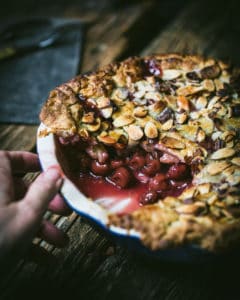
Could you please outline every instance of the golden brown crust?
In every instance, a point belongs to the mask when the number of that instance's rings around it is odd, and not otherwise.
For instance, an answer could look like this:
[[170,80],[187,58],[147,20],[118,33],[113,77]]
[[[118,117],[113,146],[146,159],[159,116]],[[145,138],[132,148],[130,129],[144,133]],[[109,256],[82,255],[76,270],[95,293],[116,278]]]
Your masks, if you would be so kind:
[[[122,216],[110,215],[110,224],[139,231],[144,244],[153,249],[163,248],[192,243],[212,251],[220,251],[238,244],[240,232],[240,205],[239,198],[240,172],[240,149],[239,136],[240,124],[239,81],[240,73],[238,69],[233,69],[223,62],[198,56],[185,56],[178,54],[156,55],[142,58],[138,57],[130,58],[120,63],[110,65],[97,72],[77,77],[52,91],[40,115],[41,120],[52,133],[62,136],[77,134],[83,137],[94,135],[98,141],[106,145],[120,145],[127,142],[127,147],[132,147],[146,139],[158,139],[157,149],[166,154],[162,159],[183,162],[194,166],[195,170],[193,185],[182,193],[178,198],[168,197],[155,204],[145,206],[129,215]],[[97,118],[91,111],[98,110]]]

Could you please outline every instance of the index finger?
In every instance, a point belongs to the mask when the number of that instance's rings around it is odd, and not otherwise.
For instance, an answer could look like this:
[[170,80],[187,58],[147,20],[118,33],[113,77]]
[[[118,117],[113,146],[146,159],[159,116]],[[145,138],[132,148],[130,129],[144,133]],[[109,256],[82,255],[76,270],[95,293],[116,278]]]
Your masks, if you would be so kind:
[[9,151],[7,153],[10,160],[12,171],[14,174],[19,173],[35,172],[40,170],[40,164],[37,155],[29,152],[21,151]]

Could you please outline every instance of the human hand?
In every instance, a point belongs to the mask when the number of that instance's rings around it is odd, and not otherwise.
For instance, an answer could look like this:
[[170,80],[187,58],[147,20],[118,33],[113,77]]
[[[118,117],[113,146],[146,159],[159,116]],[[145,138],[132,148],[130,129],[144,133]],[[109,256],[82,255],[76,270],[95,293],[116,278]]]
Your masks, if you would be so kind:
[[61,175],[56,168],[50,168],[45,172],[40,174],[34,182],[28,187],[19,174],[30,172],[40,171],[40,167],[37,155],[31,153],[19,151],[0,151],[0,180],[1,184],[0,189],[0,261],[7,257],[14,256],[14,257],[22,255],[31,242],[33,238],[37,235],[53,245],[60,247],[66,245],[68,238],[65,234],[48,221],[42,219],[43,215],[48,208],[55,213],[66,215],[70,213],[69,209],[61,198],[57,193],[61,185],[62,181]]

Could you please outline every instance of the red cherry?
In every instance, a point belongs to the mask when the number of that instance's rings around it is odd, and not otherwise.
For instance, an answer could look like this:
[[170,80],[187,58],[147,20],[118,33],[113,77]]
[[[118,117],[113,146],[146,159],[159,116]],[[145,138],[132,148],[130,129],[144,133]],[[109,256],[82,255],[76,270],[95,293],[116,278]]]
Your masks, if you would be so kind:
[[139,203],[142,205],[152,204],[156,202],[157,202],[158,198],[157,192],[153,191],[149,191],[145,193],[145,195],[144,193],[140,199]]
[[177,189],[178,189],[182,190],[186,188],[188,184],[189,183],[185,181],[181,181],[171,180],[169,182],[171,185],[173,187]]
[[91,170],[94,174],[104,176],[102,175],[106,175],[109,171],[110,170],[109,165],[105,163],[106,164],[100,164],[97,160],[93,160],[91,163]]
[[149,73],[155,76],[162,76],[162,70],[160,62],[155,59],[149,59],[151,60],[147,60],[145,63],[147,67]]
[[160,163],[159,159],[151,159],[153,160],[148,160],[142,170],[143,173],[149,176],[153,176],[154,175],[159,171],[161,167],[161,163]]
[[140,155],[142,154],[137,153],[136,152],[130,160],[129,159],[128,165],[131,169],[135,171],[141,169],[145,164],[145,160],[144,156]]
[[111,167],[112,169],[116,169],[124,165],[124,164],[123,160],[119,159],[113,159],[115,160],[111,160],[110,165],[111,163]]
[[91,161],[90,157],[84,153],[81,153],[78,158],[80,171],[84,172],[88,171],[90,167],[92,162]]
[[185,164],[181,164],[181,163],[179,164],[175,164],[171,166],[170,167],[166,175],[168,177],[166,178],[175,179],[181,179],[187,176],[187,166]]
[[129,171],[124,167],[118,167],[110,177],[110,181],[115,185],[120,188],[124,188],[128,186],[131,180],[131,175]]
[[158,192],[167,190],[168,189],[168,185],[166,181],[166,178],[164,174],[159,174],[161,173],[157,174],[152,178],[150,179],[149,184],[149,189],[152,191],[158,191]]

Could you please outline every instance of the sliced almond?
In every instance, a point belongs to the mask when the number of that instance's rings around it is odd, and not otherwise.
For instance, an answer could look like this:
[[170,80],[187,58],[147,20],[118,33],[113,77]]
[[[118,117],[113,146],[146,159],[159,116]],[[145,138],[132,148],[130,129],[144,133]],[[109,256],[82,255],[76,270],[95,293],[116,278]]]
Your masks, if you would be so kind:
[[232,163],[238,166],[240,166],[240,157],[234,157],[231,161]]
[[112,99],[119,100],[125,100],[128,96],[128,89],[127,89],[123,87],[119,87],[117,88],[113,91],[113,92],[111,96]]
[[101,115],[106,119],[110,118],[112,115],[113,111],[113,107],[109,106],[111,107],[108,107],[101,109]]
[[179,95],[186,96],[195,94],[203,90],[204,90],[203,86],[183,86],[185,87],[180,87],[177,91],[177,95]]
[[144,97],[147,99],[151,99],[155,101],[160,101],[162,99],[161,95],[157,92],[147,92]]
[[97,107],[101,109],[102,108],[108,107],[111,103],[109,98],[105,97],[98,97],[100,98],[96,99]]
[[189,103],[188,99],[184,96],[181,95],[177,97],[177,103],[179,108],[185,110],[185,111],[189,111]]
[[175,114],[176,120],[176,121],[178,124],[182,124],[186,121],[188,116],[186,112],[182,112],[184,113],[177,113]]
[[213,162],[207,165],[207,172],[211,175],[216,175],[220,173],[225,169],[231,165],[227,162],[225,161],[219,162]]
[[171,129],[173,125],[173,121],[174,120],[170,119],[167,121],[163,124],[162,123],[161,129],[166,131]]
[[200,202],[196,202],[193,204],[187,204],[181,205],[176,208],[176,211],[180,214],[192,214],[196,215],[203,211],[205,208],[206,210],[206,204],[202,202],[198,201]]
[[198,190],[200,193],[201,194],[205,194],[209,193],[211,186],[209,183],[203,183],[205,184],[201,184],[197,186]]
[[137,82],[136,83],[135,85],[138,91],[144,91],[144,93],[147,92],[153,92],[155,90],[153,85],[147,81],[145,80],[141,80]]
[[212,134],[212,133],[214,129],[215,124],[214,124],[213,120],[207,117],[202,117],[204,118],[201,118],[198,120],[199,124],[202,129],[207,134]]
[[222,148],[216,151],[211,155],[211,159],[215,159],[214,160],[226,158],[233,156],[235,154],[235,150],[232,148]]
[[183,200],[186,199],[190,199],[196,197],[196,196],[199,192],[196,186],[193,186],[189,188],[183,191],[183,192],[179,197],[179,199]]
[[174,149],[185,149],[185,147],[186,147],[184,143],[179,140],[176,139],[171,137],[163,137],[165,138],[161,139],[161,143],[163,143],[166,147]]
[[114,145],[117,141],[113,138],[109,136],[108,135],[104,136],[99,135],[97,138],[99,141],[107,145]]
[[94,112],[87,112],[89,113],[85,113],[82,118],[82,122],[84,123],[91,124],[95,122]]
[[227,131],[223,132],[222,136],[221,136],[223,140],[227,143],[233,140],[233,139],[236,135],[236,132],[232,130],[233,131]]
[[87,139],[89,136],[89,134],[86,128],[82,128],[78,130],[78,133],[83,139]]
[[143,107],[139,106],[135,108],[133,114],[135,115],[133,116],[139,117],[141,118],[146,116],[147,114],[147,109]]
[[209,102],[208,103],[207,109],[208,108],[209,109],[213,109],[217,102],[219,101],[220,97],[217,96],[213,96],[215,97],[211,98]]
[[209,92],[211,92],[215,90],[215,86],[213,81],[211,79],[207,79],[202,82],[203,88]]
[[141,90],[140,90],[134,93],[133,96],[136,98],[142,98],[145,94],[145,90],[143,89]]
[[135,120],[133,116],[129,115],[120,115],[120,116],[116,118],[113,122],[113,125],[118,128],[118,127],[122,127],[130,124]]
[[199,129],[197,133],[197,142],[201,142],[205,140],[206,136],[205,132],[201,129]]
[[150,121],[146,123],[144,130],[145,135],[149,138],[156,138],[158,135],[158,130],[156,126],[153,122]]
[[164,71],[163,69],[162,79],[165,80],[172,80],[178,78],[182,74],[180,70],[172,69],[165,69]]
[[214,79],[214,81],[216,88],[217,91],[223,89],[224,87],[223,81],[222,81],[219,79]]
[[95,132],[99,129],[101,125],[101,121],[100,118],[96,118],[94,123],[92,124],[87,124],[87,130],[91,132]]
[[205,108],[207,105],[207,101],[206,97],[202,96],[200,97],[199,97],[195,103],[196,108],[200,110],[201,109]]
[[140,140],[143,136],[143,131],[140,126],[136,125],[132,125],[134,124],[130,125],[130,126],[126,128],[127,134],[128,132],[129,137],[131,140],[136,141]]

